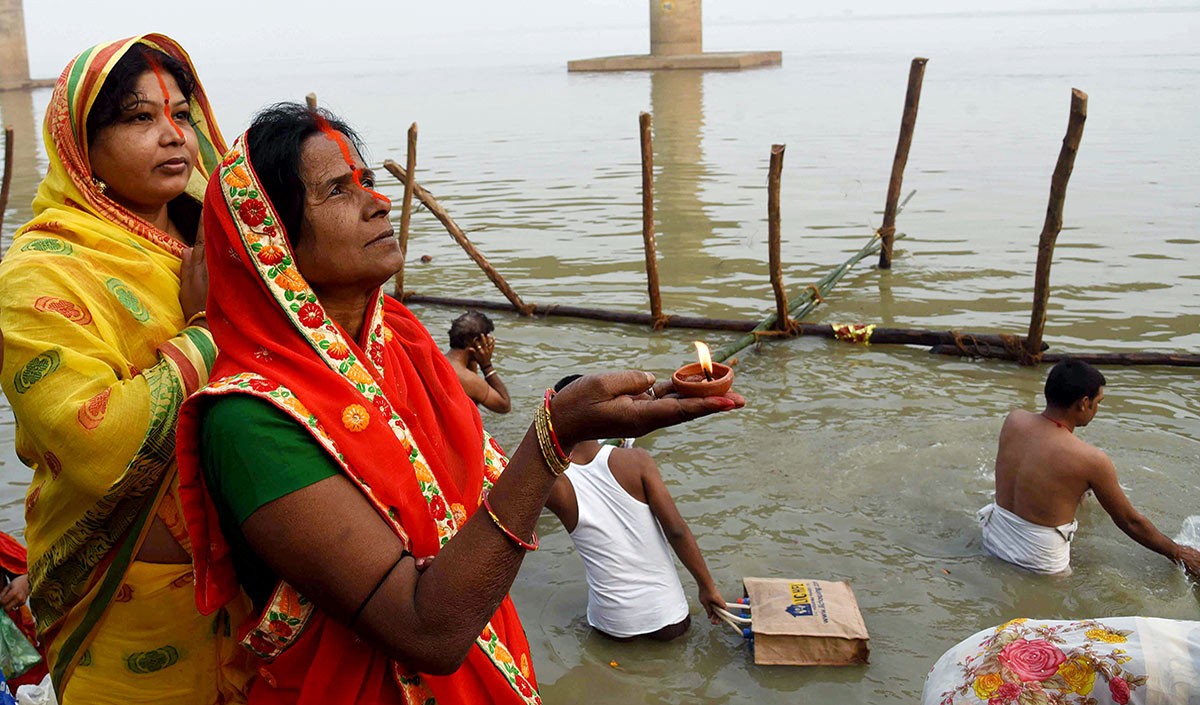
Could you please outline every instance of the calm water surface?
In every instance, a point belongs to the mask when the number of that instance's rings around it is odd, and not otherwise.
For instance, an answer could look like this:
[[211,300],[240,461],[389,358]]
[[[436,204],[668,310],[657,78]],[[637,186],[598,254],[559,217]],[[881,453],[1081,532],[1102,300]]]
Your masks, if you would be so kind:
[[[403,158],[406,126],[420,122],[419,176],[527,301],[645,311],[640,230],[637,112],[654,113],[660,267],[665,307],[672,313],[760,319],[772,305],[766,267],[765,181],[770,144],[788,144],[783,183],[784,273],[794,292],[846,258],[878,226],[911,57],[930,57],[905,188],[919,190],[898,224],[906,233],[891,273],[860,265],[808,320],[1020,332],[1027,326],[1036,243],[1073,86],[1090,92],[1089,115],[1057,250],[1047,340],[1057,350],[1200,350],[1199,198],[1200,52],[1195,47],[1200,11],[805,22],[706,28],[708,49],[784,49],[783,67],[746,72],[567,75],[565,59],[630,50],[620,31],[600,31],[548,38],[514,37],[518,54],[441,63],[433,59],[327,61],[304,71],[267,59],[254,86],[219,61],[199,66],[230,139],[260,104],[316,93],[362,130],[375,160]],[[728,702],[809,703],[913,702],[935,657],[962,637],[1013,617],[1072,618],[1134,614],[1195,620],[1198,599],[1178,569],[1125,539],[1093,502],[1082,510],[1071,577],[1035,578],[983,555],[972,513],[990,499],[994,438],[1008,409],[1039,405],[1044,370],[936,357],[920,349],[866,348],[800,338],[742,354],[736,386],[749,400],[742,411],[656,434],[640,443],[655,455],[727,598],[747,575],[851,580],[872,636],[872,663],[859,669],[758,668],[730,631],[700,623],[676,643],[621,645],[589,633],[583,568],[562,528],[548,515],[539,525],[544,549],[528,557],[514,588],[547,702],[636,703]],[[1170,535],[1199,510],[1200,379],[1189,370],[1111,368],[1104,412],[1080,435],[1109,451],[1135,504]],[[509,445],[521,437],[541,390],[566,373],[636,366],[665,375],[687,356],[695,334],[499,315],[497,363],[513,393],[515,414],[484,420]],[[414,214],[408,287],[421,293],[501,298],[428,213]],[[27,472],[12,455],[12,413],[0,406],[0,529],[20,534]],[[45,156],[24,142],[5,237],[24,219]],[[4,121],[29,130],[50,92],[0,96]],[[439,340],[456,311],[415,307]],[[713,346],[734,336],[704,334]],[[399,184],[383,184],[398,202]]]

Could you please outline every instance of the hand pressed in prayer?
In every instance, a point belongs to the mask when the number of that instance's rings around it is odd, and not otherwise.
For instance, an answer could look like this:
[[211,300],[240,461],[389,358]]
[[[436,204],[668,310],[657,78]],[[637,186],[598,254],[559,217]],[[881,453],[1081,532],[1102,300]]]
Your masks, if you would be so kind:
[[476,338],[474,343],[468,348],[472,356],[479,366],[486,368],[492,366],[492,359],[495,349],[495,339],[492,335],[485,334]]
[[[181,256],[180,281],[180,302],[185,322],[196,314],[204,310],[206,306],[208,290],[208,275],[205,257],[205,243],[202,221],[198,226],[194,247],[184,249]],[[207,325],[202,317],[195,325]]]

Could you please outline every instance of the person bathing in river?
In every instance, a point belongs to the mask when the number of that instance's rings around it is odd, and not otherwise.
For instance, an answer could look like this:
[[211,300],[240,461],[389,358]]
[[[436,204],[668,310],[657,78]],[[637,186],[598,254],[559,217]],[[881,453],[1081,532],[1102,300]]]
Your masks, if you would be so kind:
[[495,326],[486,315],[476,311],[469,311],[454,320],[449,331],[450,348],[446,354],[469,399],[495,413],[506,414],[511,410],[511,401],[506,386],[493,366],[492,361],[495,348],[495,339],[491,334]]
[[1051,370],[1045,384],[1046,407],[1040,414],[1016,409],[1007,416],[1001,431],[995,466],[995,501],[978,512],[985,550],[999,558],[1038,573],[1052,574],[1069,571],[1071,541],[1078,526],[1076,511],[1087,491],[1091,490],[1119,528],[1140,544],[1183,565],[1190,574],[1200,578],[1200,551],[1174,543],[1134,508],[1120,486],[1114,465],[1105,453],[1073,435],[1075,428],[1085,426],[1093,419],[1104,396],[1105,377],[1085,361],[1065,360]]
[[[589,625],[607,636],[621,640],[644,636],[664,642],[686,633],[690,625],[689,608],[667,543],[697,581],[701,606],[715,624],[714,609],[725,606],[693,535],[671,497],[652,458],[645,450],[613,447],[591,440],[575,444],[569,468],[555,483],[546,506],[562,521],[584,562],[589,589],[587,615]],[[561,391],[581,377],[573,374],[557,382],[556,390]]]

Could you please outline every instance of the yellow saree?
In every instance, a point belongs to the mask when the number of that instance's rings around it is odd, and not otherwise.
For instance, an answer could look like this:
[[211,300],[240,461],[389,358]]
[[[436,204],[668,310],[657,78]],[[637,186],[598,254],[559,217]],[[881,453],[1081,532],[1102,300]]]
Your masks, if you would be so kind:
[[[231,615],[202,618],[195,609],[190,564],[143,564],[134,559],[156,516],[188,551],[176,498],[175,425],[182,400],[205,384],[217,351],[206,328],[185,325],[179,301],[182,244],[114,202],[93,184],[87,153],[86,118],[110,70],[134,43],[144,43],[192,66],[180,45],[162,35],[146,35],[94,47],[75,58],[59,78],[46,114],[43,132],[50,165],[33,203],[34,218],[18,232],[0,267],[0,329],[3,335],[2,386],[17,418],[16,453],[35,473],[25,502],[32,606],[56,689],[65,704],[102,702],[219,703],[238,701],[245,677],[219,672],[234,648],[224,649]],[[191,98],[190,119],[199,143],[199,160],[187,193],[198,201],[225,147],[198,80]]]

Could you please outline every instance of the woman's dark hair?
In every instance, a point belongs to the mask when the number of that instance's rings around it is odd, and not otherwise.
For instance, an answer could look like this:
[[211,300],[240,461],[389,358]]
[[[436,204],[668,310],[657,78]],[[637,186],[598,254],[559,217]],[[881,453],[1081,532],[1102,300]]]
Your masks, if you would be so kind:
[[246,137],[249,158],[266,194],[278,213],[290,243],[295,246],[299,234],[306,192],[305,185],[300,177],[301,147],[308,137],[321,132],[321,120],[325,120],[329,127],[345,136],[361,154],[363,150],[362,140],[346,123],[330,112],[321,108],[311,109],[302,103],[282,102],[265,108],[255,115]]
[[449,332],[449,344],[452,349],[465,349],[472,344],[477,337],[491,333],[494,329],[494,323],[484,314],[477,311],[469,311],[454,320],[451,325]]
[[1067,359],[1055,365],[1047,377],[1044,390],[1047,403],[1054,408],[1068,409],[1079,400],[1084,397],[1095,399],[1101,388],[1107,384],[1103,374],[1093,366],[1085,362],[1073,359]]
[[100,130],[117,122],[125,111],[135,107],[142,98],[136,90],[138,81],[144,73],[153,70],[151,62],[155,62],[173,77],[184,97],[190,99],[195,88],[195,80],[187,65],[171,56],[143,44],[134,44],[110,71],[95,100],[87,118],[86,129],[89,147]]

